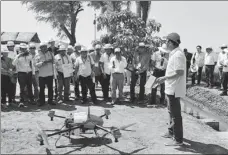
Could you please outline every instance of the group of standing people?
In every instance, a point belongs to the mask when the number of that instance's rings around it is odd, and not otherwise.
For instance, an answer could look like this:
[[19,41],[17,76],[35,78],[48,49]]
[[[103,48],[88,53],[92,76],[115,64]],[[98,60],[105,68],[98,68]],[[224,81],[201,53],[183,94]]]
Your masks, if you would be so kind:
[[[10,54],[10,50],[13,50],[13,42],[8,42],[6,50],[2,50],[2,81],[3,85],[1,86],[2,94],[2,104],[6,104],[6,95],[8,94],[9,98],[8,103],[14,102],[14,88],[18,78],[20,88],[21,106],[25,102],[32,104],[38,103],[38,106],[43,106],[45,103],[45,88],[47,85],[48,91],[48,104],[53,105],[57,104],[53,100],[54,93],[53,88],[53,83],[55,83],[55,98],[60,102],[69,100],[70,92],[70,83],[73,82],[75,93],[75,99],[82,99],[83,103],[87,103],[87,92],[90,91],[90,95],[94,104],[98,104],[95,88],[95,80],[101,84],[104,101],[109,101],[113,104],[119,103],[123,98],[123,91],[125,74],[126,70],[130,73],[130,94],[131,102],[136,102],[135,89],[138,78],[140,82],[139,101],[144,101],[146,79],[148,70],[153,69],[153,75],[157,78],[156,83],[161,86],[161,101],[164,102],[166,93],[167,96],[168,106],[170,117],[168,132],[162,137],[169,138],[174,137],[174,141],[170,145],[183,145],[183,130],[181,113],[180,98],[185,96],[186,90],[186,59],[184,53],[179,47],[180,41],[180,36],[176,33],[172,33],[167,36],[167,42],[156,52],[152,55],[147,49],[145,43],[141,42],[135,51],[133,51],[130,57],[125,58],[120,47],[114,47],[110,44],[106,44],[102,47],[98,43],[95,48],[92,52],[76,43],[73,50],[69,51],[66,47],[62,45],[56,48],[53,39],[47,43],[41,43],[36,53],[36,47],[32,42],[28,45],[21,43],[19,53]],[[157,87],[151,89],[151,104],[156,104],[156,95]],[[117,88],[119,92],[118,99],[116,93]],[[111,97],[108,95],[111,87]],[[34,87],[34,94],[31,88]],[[81,92],[79,88],[81,85]]]
[[[221,51],[218,55],[217,57],[216,54],[211,46],[206,47],[206,52],[202,52],[202,46],[199,45],[196,47],[197,51],[193,54],[187,52],[187,49],[184,50],[186,55],[187,61],[187,72],[190,68],[191,76],[191,81],[192,85],[196,85],[194,84],[201,85],[202,73],[204,67],[205,69],[206,83],[206,87],[213,88],[215,84],[214,77],[214,71],[217,64],[218,69],[220,84],[220,90],[223,92],[219,95],[223,96],[227,95],[227,86],[228,76],[227,78],[228,66],[227,62],[228,60],[228,48],[225,44],[220,47]],[[197,79],[197,84],[196,81],[196,77]]]

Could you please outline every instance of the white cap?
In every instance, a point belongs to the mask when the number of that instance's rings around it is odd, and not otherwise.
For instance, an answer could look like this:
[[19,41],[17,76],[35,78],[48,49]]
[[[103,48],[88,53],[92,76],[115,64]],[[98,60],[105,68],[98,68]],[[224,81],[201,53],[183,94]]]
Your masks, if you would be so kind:
[[95,49],[101,49],[101,45],[97,44],[95,47]]
[[66,47],[63,45],[61,45],[58,50],[59,51],[66,51]]
[[227,46],[228,45],[224,44],[219,48],[227,48]]
[[14,46],[14,42],[12,41],[8,41],[7,44],[7,46]]
[[212,46],[207,46],[206,49],[212,49]]
[[94,51],[94,48],[93,47],[89,47],[88,51],[89,50],[90,51]]
[[145,47],[145,43],[144,42],[140,42],[139,45],[139,47]]
[[86,47],[82,47],[80,51],[81,52],[86,52],[84,51],[88,52],[88,49]]
[[158,47],[159,50],[165,53],[168,53],[167,49],[167,45],[166,44],[162,44],[162,47]]
[[40,47],[49,45],[46,43],[48,42],[41,42],[40,45]]
[[20,48],[26,49],[27,48],[28,48],[27,44],[23,43],[20,43]]
[[30,43],[29,46],[29,48],[35,48],[36,47],[34,43]]
[[68,49],[73,49],[73,46],[72,45],[68,45]]
[[54,42],[56,41],[52,38],[49,40],[49,43]]
[[110,44],[105,44],[104,49],[113,49],[113,46]]
[[120,52],[121,51],[120,48],[115,48],[114,52],[117,53],[115,52]]
[[74,47],[80,47],[81,45],[79,43],[75,43]]

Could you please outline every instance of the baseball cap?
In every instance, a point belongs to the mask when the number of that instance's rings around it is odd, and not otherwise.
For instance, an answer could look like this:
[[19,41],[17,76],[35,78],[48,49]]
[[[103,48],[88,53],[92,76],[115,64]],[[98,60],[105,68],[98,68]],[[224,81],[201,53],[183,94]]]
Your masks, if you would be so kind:
[[120,52],[121,51],[120,48],[115,48],[114,52],[117,53],[115,52]]
[[174,32],[172,33],[170,33],[167,37],[168,40],[171,40],[176,43],[179,44],[181,43],[179,34],[178,34]]

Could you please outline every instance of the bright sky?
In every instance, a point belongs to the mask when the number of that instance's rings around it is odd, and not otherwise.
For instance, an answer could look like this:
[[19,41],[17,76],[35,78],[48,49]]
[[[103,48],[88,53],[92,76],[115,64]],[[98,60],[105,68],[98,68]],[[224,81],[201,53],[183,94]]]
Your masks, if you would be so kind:
[[[187,48],[190,52],[194,52],[196,45],[200,44],[204,47],[209,45],[213,47],[217,52],[219,50],[218,47],[225,43],[228,44],[228,13],[227,11],[228,1],[185,1],[152,1],[151,10],[148,18],[154,18],[162,24],[161,32],[158,34],[162,36],[166,35],[171,32],[176,32],[180,34],[182,43],[181,46],[183,48]],[[46,41],[52,38],[56,38],[56,33],[49,24],[45,23],[38,23],[35,19],[35,14],[30,11],[28,13],[26,6],[21,5],[20,1],[2,1],[1,4],[1,31],[8,32],[37,32],[41,40],[42,41]],[[80,13],[78,17],[79,19],[76,29],[76,33],[77,41],[85,46],[89,46],[94,38],[94,27],[93,23],[94,15],[94,11],[92,8],[86,7],[84,11]],[[97,32],[97,38],[100,36],[101,32]],[[135,10],[134,4],[132,7],[133,11]]]

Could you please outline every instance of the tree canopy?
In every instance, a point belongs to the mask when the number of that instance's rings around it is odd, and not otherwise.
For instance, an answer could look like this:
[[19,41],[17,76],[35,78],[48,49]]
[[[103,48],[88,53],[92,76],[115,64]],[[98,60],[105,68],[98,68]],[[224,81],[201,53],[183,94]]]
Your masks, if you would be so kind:
[[22,3],[23,5],[27,5],[28,9],[36,13],[36,19],[37,21],[46,22],[50,23],[53,28],[58,30],[58,34],[57,35],[61,37],[66,36],[69,38],[71,46],[72,44],[73,46],[76,42],[76,38],[75,34],[76,30],[76,25],[78,20],[77,17],[80,12],[83,11],[82,2],[83,1],[23,1]]
[[154,37],[154,34],[160,31],[161,25],[161,24],[157,22],[153,19],[148,20],[147,24],[145,24],[145,23],[142,19],[132,12],[128,10],[122,10],[124,11],[116,12],[108,12],[100,15],[97,19],[98,23],[97,27],[98,31],[106,29],[109,31],[106,35],[101,36],[100,40],[94,41],[93,43],[95,44],[100,42],[104,44],[109,43],[114,44],[114,46],[122,47],[124,51],[125,50],[130,50],[135,49],[139,42],[143,41],[144,42],[151,45],[156,46],[160,43],[161,39],[158,37]]

